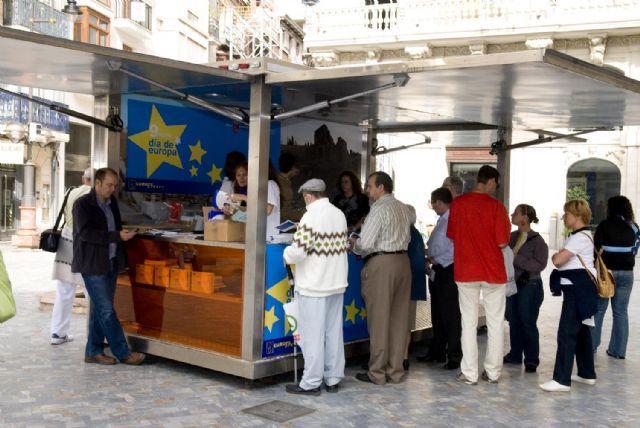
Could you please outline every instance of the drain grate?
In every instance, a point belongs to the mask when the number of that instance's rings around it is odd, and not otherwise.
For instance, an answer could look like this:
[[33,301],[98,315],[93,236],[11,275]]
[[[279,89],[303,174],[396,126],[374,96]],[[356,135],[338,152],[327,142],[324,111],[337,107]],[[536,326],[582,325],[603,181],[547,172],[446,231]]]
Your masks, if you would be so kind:
[[242,412],[277,422],[286,422],[295,418],[309,414],[315,411],[314,409],[278,400],[274,400],[263,404],[242,410]]

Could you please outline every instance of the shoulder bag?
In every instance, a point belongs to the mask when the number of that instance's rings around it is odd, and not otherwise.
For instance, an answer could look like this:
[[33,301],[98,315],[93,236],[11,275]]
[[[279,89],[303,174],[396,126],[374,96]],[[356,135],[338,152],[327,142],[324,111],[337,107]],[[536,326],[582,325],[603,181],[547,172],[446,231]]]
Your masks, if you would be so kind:
[[11,283],[9,279],[7,271],[1,253],[0,254],[0,324],[15,316],[16,312],[16,306],[12,291]]
[[[599,251],[595,251],[595,265],[597,276],[593,276],[591,272],[586,266],[582,258],[578,254],[577,256],[583,266],[591,278],[595,285],[599,297],[609,299],[613,297],[615,293],[615,280],[610,270],[606,266],[601,256],[603,251],[601,248]],[[584,234],[593,242],[593,239],[587,234]]]
[[[57,252],[59,242],[61,234],[61,230],[65,223],[59,228],[58,227],[62,218],[64,211],[69,195],[71,191],[74,187],[72,187],[67,190],[63,203],[61,207],[55,223],[53,229],[48,229],[42,232],[40,236],[39,248],[44,251],[53,253]],[[65,221],[66,224],[66,218]]]

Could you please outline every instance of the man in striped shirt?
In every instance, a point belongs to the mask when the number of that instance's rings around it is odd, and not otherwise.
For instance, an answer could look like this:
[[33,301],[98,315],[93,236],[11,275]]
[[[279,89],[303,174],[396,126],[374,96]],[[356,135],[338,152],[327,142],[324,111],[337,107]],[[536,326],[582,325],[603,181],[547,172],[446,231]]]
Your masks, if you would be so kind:
[[375,172],[368,177],[366,188],[369,198],[373,201],[370,212],[366,218],[359,238],[352,238],[353,251],[364,257],[365,263],[361,272],[361,291],[367,313],[367,322],[370,338],[369,372],[356,374],[356,378],[361,381],[381,385],[387,382],[394,383],[400,382],[404,373],[403,362],[410,297],[411,273],[407,250],[410,239],[410,227],[415,221],[415,213],[393,196],[393,182],[390,176],[383,172]]

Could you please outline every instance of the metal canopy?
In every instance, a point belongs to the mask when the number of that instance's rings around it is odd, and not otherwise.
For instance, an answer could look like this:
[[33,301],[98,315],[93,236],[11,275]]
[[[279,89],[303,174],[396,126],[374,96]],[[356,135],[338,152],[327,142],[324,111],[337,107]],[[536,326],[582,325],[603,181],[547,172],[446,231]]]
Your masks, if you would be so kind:
[[[0,83],[91,95],[128,94],[146,93],[156,95],[169,95],[162,91],[146,83],[109,69],[108,65],[109,61],[121,64],[125,68],[176,89],[192,89],[204,93],[216,92],[216,88],[225,88],[225,91],[240,92],[247,106],[249,97],[248,83],[250,77],[237,72],[232,72],[211,67],[97,46],[8,28],[0,27],[0,49],[4,54],[0,59]],[[239,85],[247,87],[243,91],[234,87]]]
[[640,82],[553,50],[533,50],[522,52],[433,59],[386,65],[301,71],[268,75],[266,82],[281,87],[286,108],[295,108],[324,99],[337,97],[389,83],[396,73],[408,73],[411,79],[406,86],[390,89],[311,115],[315,118],[357,124],[364,120],[373,119],[391,128],[396,125],[420,122],[466,121],[522,129],[605,127],[640,124]]

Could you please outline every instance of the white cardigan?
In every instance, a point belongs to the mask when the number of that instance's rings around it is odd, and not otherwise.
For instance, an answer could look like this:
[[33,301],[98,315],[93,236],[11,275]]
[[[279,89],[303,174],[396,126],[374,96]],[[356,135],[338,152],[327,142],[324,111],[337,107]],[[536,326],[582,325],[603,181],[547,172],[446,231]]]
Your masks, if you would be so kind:
[[321,198],[306,206],[307,211],[302,218],[294,235],[293,243],[284,250],[284,259],[287,264],[295,264],[296,291],[305,296],[314,297],[324,297],[345,292],[347,285],[348,263],[347,257],[348,245],[346,219],[342,211],[331,204],[327,198]]

